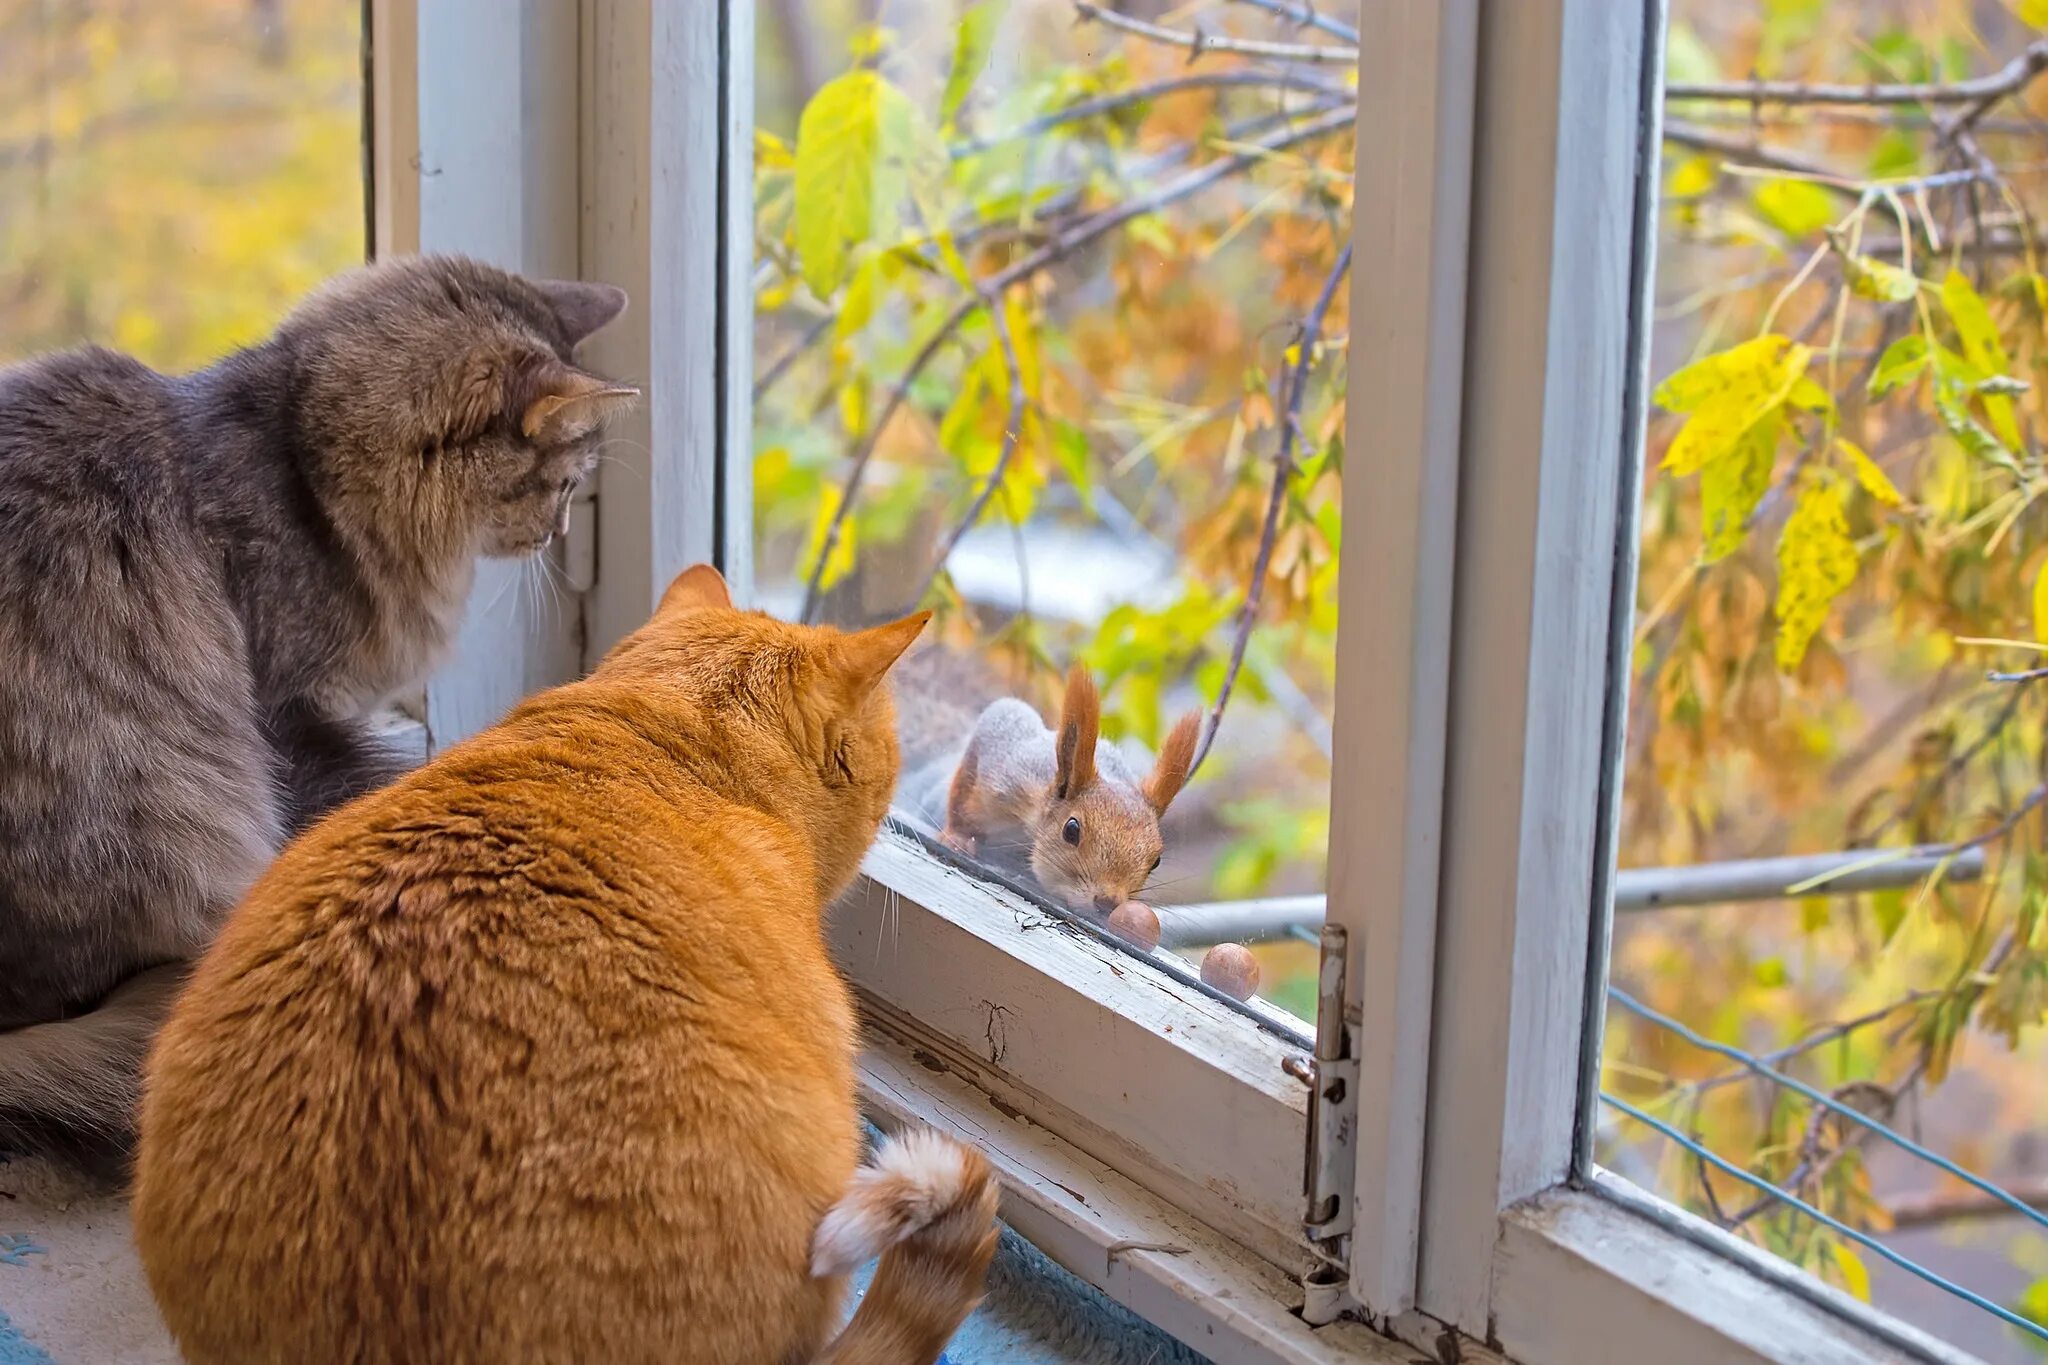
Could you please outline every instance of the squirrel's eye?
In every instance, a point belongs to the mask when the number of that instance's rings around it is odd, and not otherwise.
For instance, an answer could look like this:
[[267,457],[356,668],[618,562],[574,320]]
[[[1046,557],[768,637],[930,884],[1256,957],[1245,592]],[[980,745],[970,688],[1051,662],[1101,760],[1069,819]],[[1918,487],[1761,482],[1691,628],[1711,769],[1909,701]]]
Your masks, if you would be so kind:
[[1063,838],[1066,843],[1078,846],[1081,839],[1081,824],[1077,817],[1071,817],[1066,821],[1063,831]]

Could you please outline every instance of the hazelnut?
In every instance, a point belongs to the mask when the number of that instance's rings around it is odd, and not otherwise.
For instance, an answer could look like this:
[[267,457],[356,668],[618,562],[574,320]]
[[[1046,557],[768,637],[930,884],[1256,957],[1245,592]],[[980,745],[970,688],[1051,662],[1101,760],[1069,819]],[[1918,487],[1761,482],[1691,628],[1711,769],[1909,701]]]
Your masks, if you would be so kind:
[[1160,939],[1160,925],[1158,917],[1150,906],[1140,901],[1128,900],[1119,904],[1107,917],[1108,926],[1114,934],[1135,946],[1148,951],[1157,947]]
[[1249,999],[1258,988],[1261,972],[1258,961],[1248,948],[1238,943],[1219,943],[1210,948],[1202,960],[1201,977],[1204,982],[1238,1000]]

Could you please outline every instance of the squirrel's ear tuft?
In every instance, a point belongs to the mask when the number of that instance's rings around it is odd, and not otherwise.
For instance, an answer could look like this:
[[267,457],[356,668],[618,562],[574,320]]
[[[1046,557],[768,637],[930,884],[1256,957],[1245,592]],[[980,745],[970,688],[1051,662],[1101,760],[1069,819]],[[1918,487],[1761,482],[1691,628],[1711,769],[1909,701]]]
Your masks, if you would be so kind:
[[1100,715],[1099,695],[1092,679],[1081,665],[1076,662],[1069,671],[1056,742],[1056,772],[1054,790],[1057,799],[1066,800],[1079,796],[1094,780],[1096,775],[1096,753]]
[[1143,794],[1156,813],[1163,814],[1186,784],[1201,730],[1200,712],[1189,712],[1180,717],[1169,733],[1160,751],[1152,771],[1142,784]]
[[838,659],[852,699],[864,698],[881,680],[915,640],[932,616],[931,611],[921,611],[896,621],[849,634],[838,642]]

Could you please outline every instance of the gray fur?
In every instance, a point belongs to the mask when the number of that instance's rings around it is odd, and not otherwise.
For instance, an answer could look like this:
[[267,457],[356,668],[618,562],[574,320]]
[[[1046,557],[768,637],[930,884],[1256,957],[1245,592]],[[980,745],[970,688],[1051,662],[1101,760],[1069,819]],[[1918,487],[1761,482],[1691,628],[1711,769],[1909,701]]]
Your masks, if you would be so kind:
[[555,422],[534,442],[520,424],[536,398],[594,385],[570,366],[573,346],[624,304],[607,286],[541,285],[459,258],[422,258],[353,272],[313,296],[268,340],[195,375],[171,378],[98,348],[53,355],[0,371],[0,1031],[0,1144],[69,1143],[118,1155],[130,1131],[136,1064],[182,973],[288,834],[397,772],[363,726],[368,712],[424,681],[454,634],[479,554],[526,555],[545,545],[594,456],[599,421]]

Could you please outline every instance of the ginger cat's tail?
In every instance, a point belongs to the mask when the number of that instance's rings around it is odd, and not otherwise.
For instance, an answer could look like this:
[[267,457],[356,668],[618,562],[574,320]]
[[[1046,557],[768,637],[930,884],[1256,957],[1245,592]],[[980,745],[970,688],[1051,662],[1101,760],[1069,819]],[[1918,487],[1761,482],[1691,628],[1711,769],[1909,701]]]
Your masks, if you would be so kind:
[[817,1359],[817,1365],[893,1365],[934,1360],[982,1296],[985,1276],[997,1245],[995,1178],[984,1157],[933,1132],[911,1132],[886,1140],[821,1222],[813,1243],[813,1275],[820,1277],[843,1274],[880,1253],[882,1259],[872,1282],[851,1322]]

